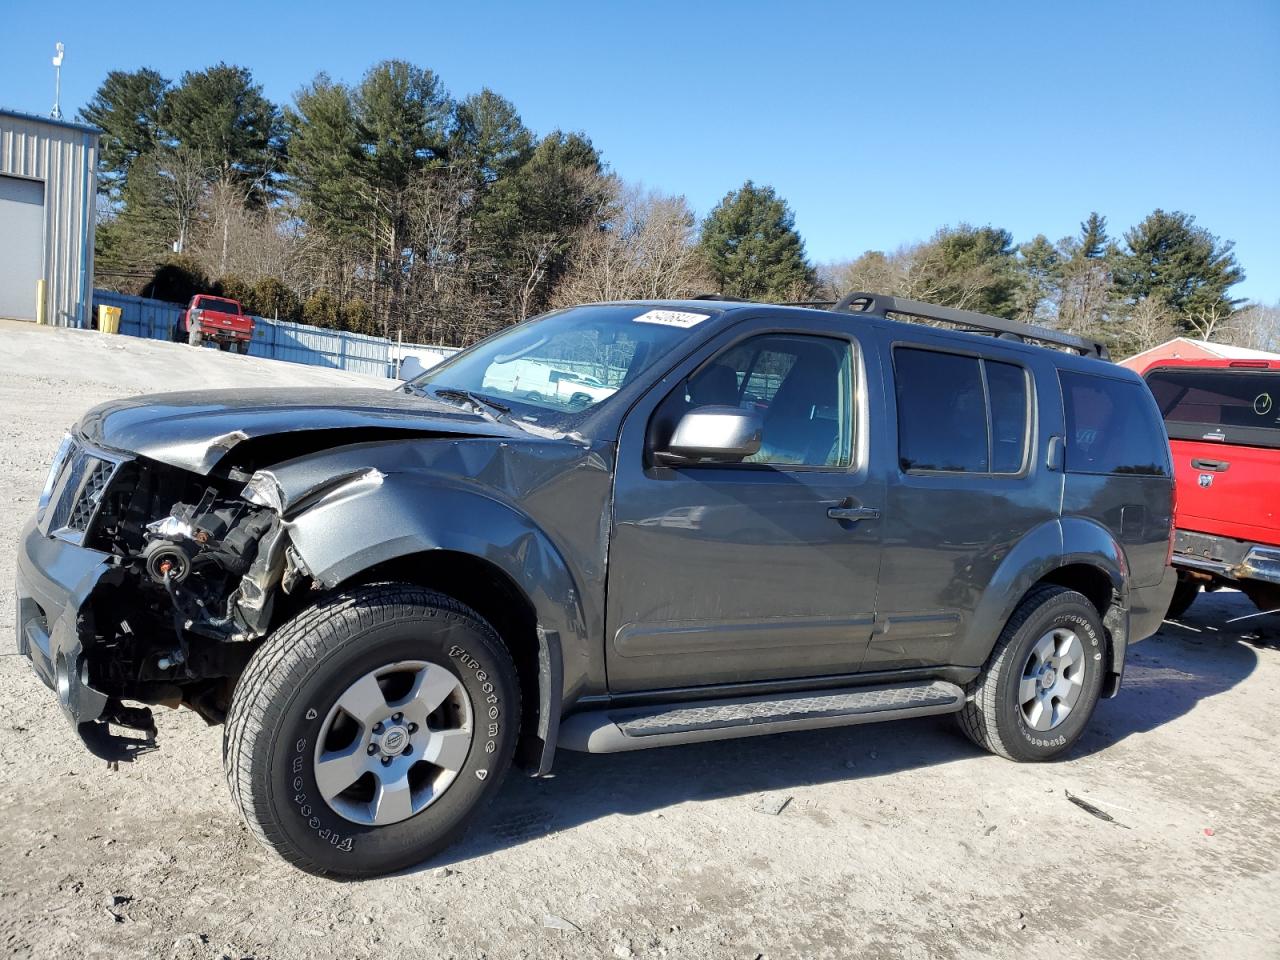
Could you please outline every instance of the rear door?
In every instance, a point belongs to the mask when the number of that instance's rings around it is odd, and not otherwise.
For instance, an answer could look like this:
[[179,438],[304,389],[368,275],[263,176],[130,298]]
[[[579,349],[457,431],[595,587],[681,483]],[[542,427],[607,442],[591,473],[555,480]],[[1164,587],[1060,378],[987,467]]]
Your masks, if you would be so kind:
[[1246,541],[1280,543],[1280,365],[1260,364],[1222,367],[1157,367],[1146,374],[1147,383],[1156,399],[1170,437],[1178,488],[1177,527]]
[[888,472],[883,555],[876,626],[863,671],[917,668],[963,662],[956,645],[966,636],[977,607],[1005,557],[1031,529],[1056,521],[1062,490],[1062,475],[1046,467],[1044,457],[1034,456],[1044,437],[1062,432],[1056,398],[1036,389],[1037,380],[1052,382],[1053,368],[1046,354],[973,338],[937,337],[913,329],[911,341],[898,341],[892,330],[885,330],[882,353],[890,427],[896,429],[894,466]]

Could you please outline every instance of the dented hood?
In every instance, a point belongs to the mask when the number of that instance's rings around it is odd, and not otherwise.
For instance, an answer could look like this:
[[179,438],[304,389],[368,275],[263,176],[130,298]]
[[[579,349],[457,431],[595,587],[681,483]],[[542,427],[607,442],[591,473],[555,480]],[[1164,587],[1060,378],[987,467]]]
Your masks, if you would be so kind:
[[522,431],[453,406],[392,389],[338,388],[276,388],[251,390],[228,389],[156,394],[108,402],[91,410],[81,421],[78,430],[90,443],[139,455],[203,474],[209,472],[232,448],[249,439],[305,431],[352,430],[351,442],[361,442],[360,430],[401,431],[419,436],[435,433],[472,436],[521,437]]

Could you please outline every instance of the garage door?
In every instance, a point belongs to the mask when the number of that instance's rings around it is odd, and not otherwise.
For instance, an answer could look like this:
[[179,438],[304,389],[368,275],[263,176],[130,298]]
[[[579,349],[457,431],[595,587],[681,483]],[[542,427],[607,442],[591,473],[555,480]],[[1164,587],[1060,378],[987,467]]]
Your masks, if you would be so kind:
[[36,316],[36,290],[41,271],[44,242],[44,183],[0,175],[0,317],[33,320]]

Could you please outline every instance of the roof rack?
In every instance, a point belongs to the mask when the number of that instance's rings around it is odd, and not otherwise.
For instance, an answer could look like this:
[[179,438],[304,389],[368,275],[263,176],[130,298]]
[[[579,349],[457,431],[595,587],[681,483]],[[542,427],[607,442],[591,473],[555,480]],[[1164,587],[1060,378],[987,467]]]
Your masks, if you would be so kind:
[[1005,339],[1039,341],[1067,348],[1086,356],[1106,360],[1110,359],[1107,347],[1100,342],[1083,337],[1034,325],[950,307],[940,306],[893,296],[866,292],[851,292],[838,300],[830,309],[835,312],[854,313],[885,318],[887,314],[900,314],[957,325],[967,332],[991,333]]
[[710,300],[743,303],[753,302],[748,299],[717,293],[704,293],[687,298],[691,300]]

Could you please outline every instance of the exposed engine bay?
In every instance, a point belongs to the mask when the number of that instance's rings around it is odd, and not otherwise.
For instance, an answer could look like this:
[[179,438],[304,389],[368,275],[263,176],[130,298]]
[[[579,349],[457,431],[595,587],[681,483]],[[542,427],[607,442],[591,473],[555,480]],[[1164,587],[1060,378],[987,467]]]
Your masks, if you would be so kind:
[[[234,470],[225,478],[202,477],[180,469],[139,459],[124,463],[101,498],[84,545],[113,554],[119,563],[92,595],[81,627],[90,685],[113,697],[174,706],[185,703],[213,723],[223,720],[235,680],[270,625],[278,605],[309,579],[300,560],[288,547],[284,523],[274,510],[248,502],[241,494],[250,475]],[[115,710],[117,722],[130,727],[137,718],[125,708]]]

